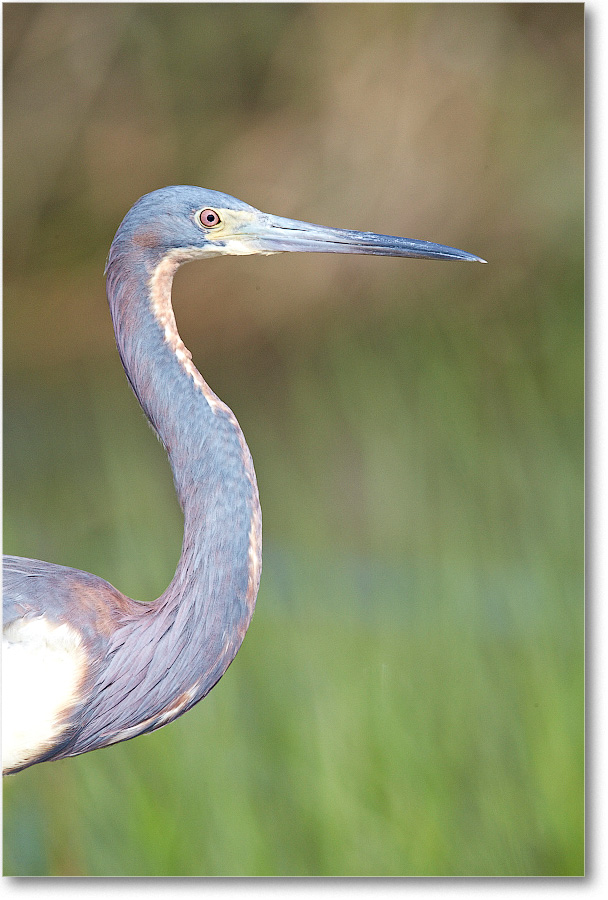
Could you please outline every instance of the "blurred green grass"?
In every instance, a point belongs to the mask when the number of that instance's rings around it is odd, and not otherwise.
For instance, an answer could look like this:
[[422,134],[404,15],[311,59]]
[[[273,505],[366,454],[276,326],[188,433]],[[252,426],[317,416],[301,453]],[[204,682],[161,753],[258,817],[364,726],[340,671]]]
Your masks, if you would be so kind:
[[[423,304],[364,323],[330,321],[308,346],[295,336],[274,348],[267,369],[246,356],[236,368],[215,359],[213,385],[237,410],[256,459],[266,525],[264,573],[256,614],[244,646],[220,685],[190,714],[159,733],[84,757],[34,768],[7,782],[5,793],[5,874],[119,875],[575,875],[583,872],[582,308],[570,301],[581,293],[580,264],[570,277],[558,272],[531,314],[513,304],[480,321],[463,309]],[[28,553],[28,542],[43,542],[49,558],[95,570],[142,600],[156,596],[170,576],[180,545],[180,519],[163,453],[136,411],[118,364],[105,377],[81,370],[57,384],[41,379],[25,394],[18,383],[6,385],[7,465],[6,549]],[[32,457],[46,456],[39,478]],[[78,405],[64,406],[65,396],[81,396]]]

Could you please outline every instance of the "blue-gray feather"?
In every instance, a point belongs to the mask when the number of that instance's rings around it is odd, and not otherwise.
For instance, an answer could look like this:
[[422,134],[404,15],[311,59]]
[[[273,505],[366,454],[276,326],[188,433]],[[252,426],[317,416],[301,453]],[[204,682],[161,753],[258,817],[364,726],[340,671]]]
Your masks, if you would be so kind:
[[265,214],[226,194],[190,186],[173,186],[145,195],[127,213],[116,234],[107,259],[107,293],[120,357],[131,385],[147,417],[166,448],[184,518],[182,553],[172,582],[159,599],[148,605],[128,599],[106,582],[82,572],[29,560],[9,560],[5,576],[7,619],[45,616],[56,623],[68,622],[80,632],[89,663],[79,697],[53,750],[24,764],[83,752],[154,729],[183,713],[210,690],[234,658],[253,613],[261,569],[261,518],[256,481],[250,454],[234,415],[213,393],[191,361],[176,330],[170,304],[170,285],[177,266],[193,258],[227,253],[325,252],[482,261],[478,256],[432,242],[324,227]]
[[259,560],[252,580],[250,545],[254,523],[255,553],[259,555],[260,514],[257,487],[251,457],[234,414],[223,404],[212,407],[200,386],[177,358],[152,307],[149,278],[160,261],[175,249],[203,246],[205,235],[193,224],[192,213],[209,204],[240,209],[252,208],[221,193],[178,185],[143,196],[126,215],[111,246],[107,264],[107,291],[120,357],[134,392],[168,453],[177,493],[185,517],[182,553],[173,580],[162,596],[152,603],[140,603],[123,596],[107,582],[83,572],[37,561],[9,558],[5,566],[5,618],[44,615],[54,622],[68,621],[81,632],[90,664],[85,691],[58,746],[42,758],[58,758],[88,751],[158,727],[186,711],[213,687],[235,656],[252,615],[259,581]]

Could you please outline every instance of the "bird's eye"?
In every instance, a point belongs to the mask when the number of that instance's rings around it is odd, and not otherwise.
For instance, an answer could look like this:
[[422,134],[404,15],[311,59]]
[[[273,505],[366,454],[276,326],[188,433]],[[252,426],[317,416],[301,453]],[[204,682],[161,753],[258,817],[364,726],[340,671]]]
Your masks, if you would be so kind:
[[219,215],[214,209],[206,208],[199,213],[199,217],[201,224],[207,228],[211,228],[216,226],[221,223],[221,219]]

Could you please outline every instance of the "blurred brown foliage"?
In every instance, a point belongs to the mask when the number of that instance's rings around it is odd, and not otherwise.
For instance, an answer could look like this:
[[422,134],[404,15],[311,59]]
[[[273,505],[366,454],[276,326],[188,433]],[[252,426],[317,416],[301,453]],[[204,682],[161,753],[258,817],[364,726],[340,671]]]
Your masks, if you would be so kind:
[[[4,118],[5,366],[19,370],[114,353],[103,295],[102,266],[111,238],[124,213],[140,194],[170,183],[194,183],[228,192],[268,211],[327,224],[408,235],[460,246],[492,261],[484,275],[486,290],[474,302],[492,305],[524,289],[524,272],[563,245],[582,247],[583,111],[583,4],[206,4],[6,4],[4,8]],[[404,270],[329,259],[320,266],[292,256],[288,266],[249,260],[209,270],[214,278],[213,304],[207,296],[201,317],[199,272],[180,272],[180,326],[189,334],[202,334],[229,351],[263,333],[305,327],[344,303],[358,316],[373,315],[374,304],[404,302],[398,290]],[[429,271],[415,262],[407,267],[408,298],[418,295]],[[447,267],[438,277],[437,302],[451,302]]]

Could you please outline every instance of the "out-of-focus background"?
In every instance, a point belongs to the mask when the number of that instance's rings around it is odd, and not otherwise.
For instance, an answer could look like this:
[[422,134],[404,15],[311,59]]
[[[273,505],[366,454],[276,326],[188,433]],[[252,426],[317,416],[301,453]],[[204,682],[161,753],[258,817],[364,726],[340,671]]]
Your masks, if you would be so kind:
[[435,240],[482,255],[489,265],[303,255],[215,260],[189,265],[176,278],[174,300],[180,332],[209,383],[236,412],[254,455],[264,515],[264,568],[256,616],[234,665],[207,699],[182,719],[155,734],[70,760],[40,765],[4,781],[4,867],[12,875],[580,875],[583,858],[583,5],[12,4],[4,5],[4,550],[96,572],[138,600],[156,598],[171,578],[181,545],[181,520],[166,459],[131,394],[116,353],[104,293],[104,257],[121,218],[141,194],[167,184],[191,183],[225,191],[269,212],[327,224]]

